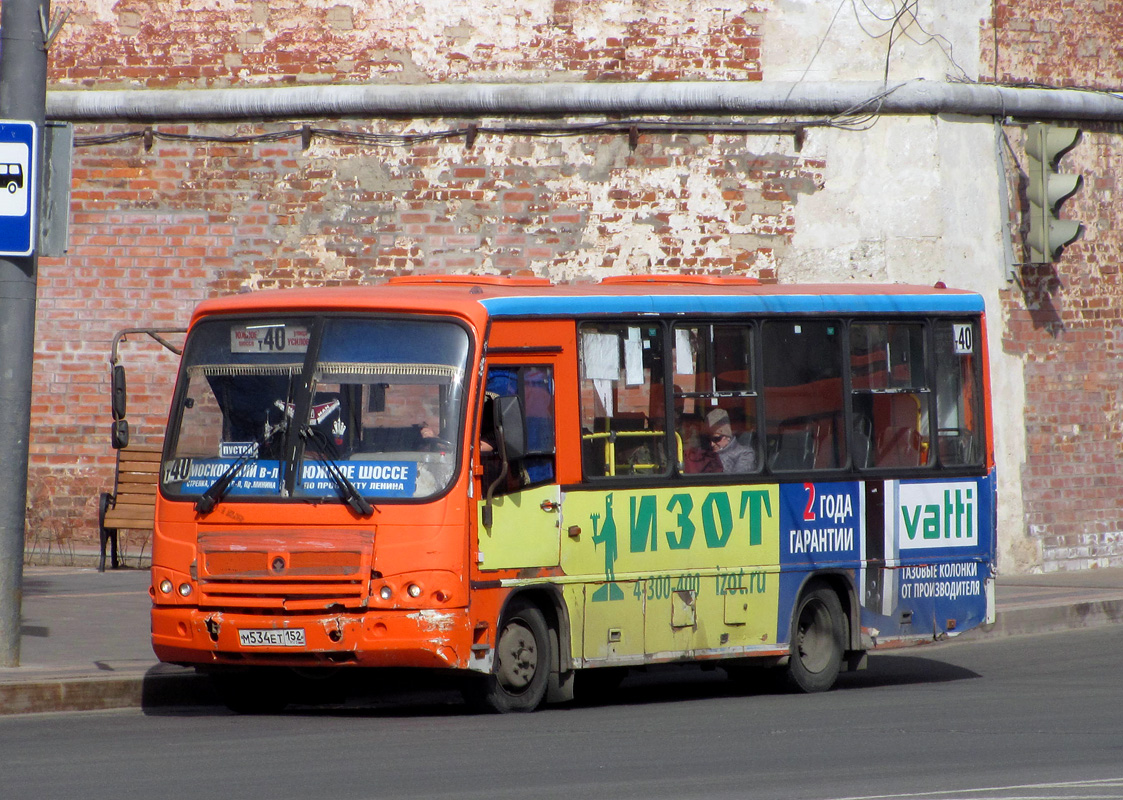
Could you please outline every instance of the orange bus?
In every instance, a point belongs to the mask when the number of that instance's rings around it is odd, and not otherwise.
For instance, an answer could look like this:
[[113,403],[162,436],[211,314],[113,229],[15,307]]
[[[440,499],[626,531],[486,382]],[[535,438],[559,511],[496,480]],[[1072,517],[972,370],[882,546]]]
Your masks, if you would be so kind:
[[294,698],[290,676],[348,669],[401,667],[456,672],[470,698],[495,711],[525,711],[574,697],[574,684],[618,681],[628,669],[666,662],[707,661],[744,676],[744,665],[773,665],[798,691],[826,691],[842,670],[862,668],[869,649],[943,639],[992,619],[996,508],[983,301],[979,295],[937,287],[836,285],[780,286],[731,277],[620,277],[594,284],[556,285],[541,278],[398,277],[381,286],[263,292],[206,301],[192,315],[165,438],[152,553],[152,641],[159,659],[207,671],[230,708],[248,712],[281,709]]

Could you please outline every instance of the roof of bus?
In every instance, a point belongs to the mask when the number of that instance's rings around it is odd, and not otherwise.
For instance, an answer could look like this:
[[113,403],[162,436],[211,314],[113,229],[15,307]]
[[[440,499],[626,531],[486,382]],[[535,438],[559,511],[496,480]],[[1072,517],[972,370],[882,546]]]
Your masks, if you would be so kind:
[[931,287],[900,284],[762,284],[752,280],[706,276],[640,276],[606,279],[598,283],[555,284],[543,279],[488,276],[410,276],[391,279],[384,284],[348,287],[270,290],[240,294],[204,301],[196,310],[193,320],[203,315],[290,311],[388,311],[454,314],[479,323],[490,317],[568,317],[584,315],[649,314],[767,313],[817,314],[832,313],[981,313],[985,307],[980,294],[937,286]]

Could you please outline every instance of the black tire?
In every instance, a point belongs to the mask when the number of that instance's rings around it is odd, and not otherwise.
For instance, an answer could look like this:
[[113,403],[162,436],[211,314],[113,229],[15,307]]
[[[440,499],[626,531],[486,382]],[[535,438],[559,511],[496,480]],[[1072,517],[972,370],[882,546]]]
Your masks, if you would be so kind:
[[281,676],[269,670],[249,670],[234,672],[217,672],[211,674],[211,682],[221,702],[231,711],[239,714],[256,715],[281,713],[288,705],[292,681],[283,680]]
[[506,614],[496,642],[493,670],[484,683],[483,701],[487,709],[501,713],[534,711],[542,702],[546,694],[552,659],[549,631],[543,614],[536,606],[516,601]]
[[790,656],[786,678],[792,689],[807,693],[827,691],[833,686],[840,671],[845,645],[845,617],[837,594],[827,587],[821,585],[811,588],[802,594],[794,609],[791,629]]

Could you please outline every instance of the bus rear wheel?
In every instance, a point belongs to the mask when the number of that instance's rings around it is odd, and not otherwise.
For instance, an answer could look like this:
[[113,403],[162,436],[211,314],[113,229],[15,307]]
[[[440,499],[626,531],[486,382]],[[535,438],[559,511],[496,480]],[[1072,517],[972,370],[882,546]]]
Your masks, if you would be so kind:
[[808,693],[829,690],[834,684],[840,671],[845,645],[844,613],[837,594],[826,586],[819,585],[802,594],[793,614],[787,680],[791,688]]
[[536,607],[527,603],[517,601],[506,615],[496,643],[494,669],[485,682],[483,697],[486,708],[501,713],[534,711],[545,698],[551,665],[551,648],[548,628],[542,612]]

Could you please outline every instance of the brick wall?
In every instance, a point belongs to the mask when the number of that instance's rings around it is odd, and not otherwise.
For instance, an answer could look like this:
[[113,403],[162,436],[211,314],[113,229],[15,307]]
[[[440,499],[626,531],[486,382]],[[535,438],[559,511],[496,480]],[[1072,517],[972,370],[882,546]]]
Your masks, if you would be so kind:
[[122,86],[157,88],[264,84],[391,81],[414,83],[461,79],[675,80],[680,79],[760,80],[759,14],[771,4],[722,0],[700,4],[658,0],[594,3],[583,0],[536,0],[515,4],[498,0],[481,0],[468,4],[451,0],[384,0],[354,4],[333,0],[279,0],[163,2],[156,0],[77,0],[67,6],[72,12],[52,54],[52,79],[70,85],[103,88]]
[[1123,288],[1120,284],[1118,255],[1123,239],[1111,221],[1123,212],[1115,176],[1123,166],[1117,132],[1086,124],[1084,139],[1062,162],[1066,170],[1083,173],[1086,186],[1062,208],[1065,216],[1089,223],[1082,239],[1067,248],[1056,265],[1023,265],[1020,286],[1006,293],[1005,349],[1024,358],[1026,391],[1025,420],[1027,455],[1022,482],[1029,536],[1039,539],[1045,569],[1123,565],[1123,505],[1118,501],[1123,484],[1123,346]]
[[[464,138],[385,147],[314,135],[306,148],[297,123],[156,125],[147,147],[138,124],[79,125],[76,130],[70,250],[64,259],[41,259],[28,540],[35,547],[94,543],[98,492],[111,488],[113,455],[109,445],[108,357],[113,332],[128,327],[184,325],[194,304],[205,297],[250,289],[373,282],[396,273],[474,271],[548,274],[559,279],[582,279],[598,273],[658,269],[738,271],[774,280],[773,251],[791,236],[795,202],[820,182],[821,161],[777,154],[774,137],[755,142],[738,135],[642,135],[633,148],[624,134],[586,134],[557,138],[480,135],[469,149]],[[54,87],[177,87],[349,81],[425,82],[490,76],[499,79],[760,79],[757,24],[741,3],[682,15],[679,2],[624,4],[605,11],[580,2],[537,3],[513,11],[508,4],[480,2],[462,19],[463,4],[382,3],[361,10],[328,3],[195,3],[191,6],[128,2],[78,2],[52,52],[51,80]],[[175,359],[149,340],[137,339],[121,348],[130,381],[130,419],[134,440],[157,438],[163,426]],[[459,121],[304,121],[332,131],[395,134],[448,129]],[[199,141],[287,133],[280,140]]]
[[[95,542],[96,498],[111,483],[107,360],[112,333],[123,327],[183,324],[196,301],[218,294],[285,285],[370,283],[393,273],[445,271],[532,272],[564,280],[648,269],[737,272],[784,281],[778,266],[797,229],[832,222],[800,213],[800,203],[823,189],[833,166],[814,146],[801,154],[787,138],[722,135],[643,135],[633,149],[625,135],[588,133],[558,138],[480,135],[469,149],[463,137],[383,147],[316,135],[304,149],[299,126],[395,135],[439,130],[465,124],[454,120],[314,120],[252,124],[159,124],[149,150],[140,137],[116,141],[91,138],[141,132],[139,124],[78,125],[70,252],[62,259],[42,259],[30,481],[29,542]],[[193,88],[346,82],[406,84],[447,81],[760,80],[769,77],[760,39],[774,4],[733,2],[531,0],[525,3],[384,0],[352,6],[332,0],[219,1],[77,0],[51,52],[51,82],[57,88]],[[1065,209],[1090,223],[1088,234],[1053,267],[1023,267],[1022,285],[1005,291],[990,323],[1002,327],[1005,350],[1024,361],[1026,402],[1025,527],[1038,552],[1028,565],[1051,569],[1123,563],[1118,489],[1123,400],[1115,354],[1119,312],[1117,163],[1123,155],[1115,126],[1099,125],[1069,158],[1089,183]],[[981,20],[978,53],[955,48],[957,61],[978,60],[982,78],[1110,87],[1119,85],[1120,2],[995,1],[992,18]],[[123,351],[132,384],[130,419],[139,437],[159,436],[175,363],[155,346],[136,341]],[[253,137],[284,132],[288,138],[237,143],[172,137]],[[871,272],[855,257],[838,280]],[[821,35],[832,31],[834,7],[822,5]],[[771,34],[802,42],[807,31],[771,29]],[[1020,129],[1008,129],[1013,153],[1020,158]],[[896,59],[892,75],[906,78],[910,63]],[[942,31],[938,15],[924,18],[933,32]],[[956,186],[946,174],[932,185]],[[948,158],[941,169],[963,168]]]
[[[1123,195],[1117,177],[1123,169],[1123,142],[1118,124],[1072,123],[1084,129],[1083,139],[1061,162],[1064,171],[1083,174],[1085,186],[1063,206],[1062,216],[1086,222],[1084,237],[1066,249],[1056,265],[1023,265],[1020,284],[1005,294],[1005,349],[1024,358],[1026,393],[1025,416],[1027,457],[1022,476],[1028,534],[1039,542],[1044,570],[1123,565],[1123,384],[1123,292],[1118,268],[1123,236],[1116,221],[1123,217]],[[1123,2],[1076,3],[1040,0],[1033,2],[996,2],[994,23],[985,25],[981,72],[1006,82],[1116,89],[1123,81],[1123,67],[1118,58],[1117,43],[1123,28]],[[1014,152],[1022,158],[1021,130],[1010,132]],[[1020,203],[1025,204],[1025,183],[1022,179]]]

